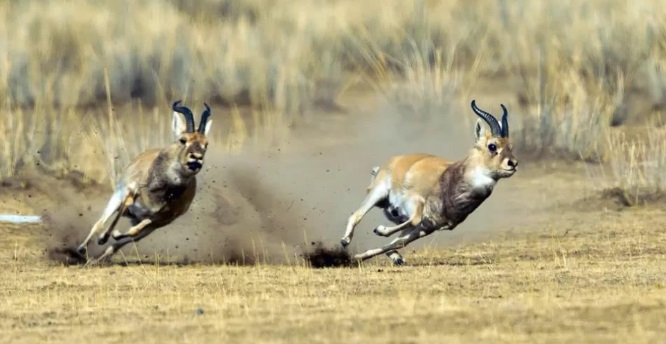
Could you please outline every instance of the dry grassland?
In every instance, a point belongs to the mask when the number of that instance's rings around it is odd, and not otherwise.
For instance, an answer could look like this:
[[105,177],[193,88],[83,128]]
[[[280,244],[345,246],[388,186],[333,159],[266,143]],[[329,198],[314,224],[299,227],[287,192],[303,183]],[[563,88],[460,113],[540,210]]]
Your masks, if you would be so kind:
[[[666,127],[662,126],[666,94],[666,8],[659,0],[541,1],[409,1],[165,0],[96,2],[87,0],[61,2],[0,0],[0,180],[0,212],[19,213],[47,210],[72,227],[88,228],[99,211],[115,176],[138,152],[170,141],[170,102],[181,98],[199,114],[203,100],[212,105],[214,125],[209,167],[201,178],[208,183],[194,212],[182,222],[153,234],[154,240],[124,250],[109,267],[66,266],[46,259],[45,249],[60,241],[64,229],[38,225],[0,225],[0,342],[263,342],[267,343],[582,342],[660,342],[666,333],[666,243],[664,199],[666,160]],[[283,265],[269,259],[250,266],[210,264],[204,260],[183,264],[184,238],[192,233],[209,233],[211,237],[198,239],[209,247],[229,233],[239,237],[252,230],[273,238],[271,253],[316,239],[337,245],[346,217],[361,200],[370,167],[390,155],[419,149],[458,158],[472,144],[471,98],[493,113],[504,103],[510,110],[511,133],[522,170],[499,186],[492,198],[460,228],[404,249],[407,266],[393,268],[383,256],[354,267],[314,269],[296,255]],[[230,182],[229,172],[244,160],[270,186]],[[367,249],[381,241],[359,232],[358,249]],[[266,159],[249,158],[256,149],[268,151]],[[376,225],[377,216],[365,222],[361,232]],[[282,221],[280,229],[263,227]],[[160,253],[168,247],[173,256]]]
[[665,292],[666,236],[662,230],[666,215],[661,209],[646,209],[613,213],[581,213],[568,208],[569,216],[553,225],[542,223],[481,243],[472,243],[447,249],[425,247],[408,256],[411,265],[398,268],[387,265],[387,260],[376,260],[358,268],[313,269],[305,266],[281,266],[261,265],[250,267],[196,265],[140,264],[134,254],[125,258],[133,264],[94,269],[52,266],[43,262],[38,245],[30,242],[26,233],[37,228],[2,227],[3,269],[0,331],[3,342],[70,342],[74,341],[163,343],[168,342],[357,343],[494,342],[553,343],[557,342],[654,343],[661,341],[666,330],[666,301]]

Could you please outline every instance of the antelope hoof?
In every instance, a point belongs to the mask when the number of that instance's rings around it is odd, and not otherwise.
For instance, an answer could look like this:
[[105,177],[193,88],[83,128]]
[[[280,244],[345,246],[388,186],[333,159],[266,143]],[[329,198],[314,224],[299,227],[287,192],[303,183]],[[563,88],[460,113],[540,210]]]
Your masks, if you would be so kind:
[[351,238],[349,237],[343,237],[340,242],[343,248],[346,248],[351,242]]
[[81,245],[79,247],[78,245],[76,252],[77,250],[77,253],[81,255],[85,255],[87,251],[87,248],[85,246]]
[[98,245],[101,245],[99,246],[106,244],[109,238],[109,237],[108,233],[107,235],[100,236],[97,241]]
[[397,266],[401,266],[405,264],[406,262],[404,258],[400,256],[398,257],[392,258],[393,263]]
[[373,230],[373,231],[376,235],[385,237],[386,236],[384,232],[386,226],[380,225]]
[[116,241],[120,240],[124,238],[126,236],[118,231],[114,231],[112,234],[113,239]]

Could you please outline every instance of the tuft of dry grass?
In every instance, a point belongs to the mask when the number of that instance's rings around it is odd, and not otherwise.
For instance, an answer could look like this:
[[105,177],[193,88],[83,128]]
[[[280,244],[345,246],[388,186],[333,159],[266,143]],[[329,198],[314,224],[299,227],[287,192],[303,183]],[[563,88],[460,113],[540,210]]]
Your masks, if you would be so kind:
[[554,60],[544,66],[542,79],[535,88],[534,102],[528,101],[525,114],[516,123],[513,137],[518,147],[525,147],[530,151],[541,155],[580,159],[588,161],[604,161],[606,152],[605,139],[610,133],[612,117],[619,105],[618,99],[622,98],[622,84],[611,94],[597,81],[583,76],[572,66],[558,64]]
[[608,164],[596,169],[589,169],[597,189],[606,195],[617,199],[626,206],[633,206],[663,200],[666,189],[666,179],[663,174],[666,167],[666,130],[659,122],[653,121],[648,127],[646,137],[628,139],[624,133],[616,133],[609,136],[608,141],[609,151]]

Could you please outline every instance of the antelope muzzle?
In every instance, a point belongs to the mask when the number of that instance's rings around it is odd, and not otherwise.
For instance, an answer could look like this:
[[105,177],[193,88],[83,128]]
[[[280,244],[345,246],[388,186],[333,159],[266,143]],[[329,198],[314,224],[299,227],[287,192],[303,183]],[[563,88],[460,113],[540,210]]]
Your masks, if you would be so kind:
[[200,170],[202,168],[204,155],[202,152],[190,152],[187,156],[187,167],[192,171],[196,172]]

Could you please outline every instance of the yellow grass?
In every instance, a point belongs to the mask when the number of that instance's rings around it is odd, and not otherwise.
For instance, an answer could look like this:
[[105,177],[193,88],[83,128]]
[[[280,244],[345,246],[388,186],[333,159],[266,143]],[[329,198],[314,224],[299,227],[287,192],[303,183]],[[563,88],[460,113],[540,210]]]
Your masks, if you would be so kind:
[[611,134],[608,139],[608,146],[613,147],[609,152],[609,164],[596,168],[590,168],[588,172],[594,181],[596,180],[595,186],[600,190],[605,191],[607,195],[615,197],[627,205],[639,205],[663,200],[663,196],[666,189],[666,179],[663,172],[666,167],[666,132],[660,122],[650,121],[643,137],[637,138],[629,138],[622,132]]
[[[288,266],[261,265],[252,267],[138,264],[100,268],[59,267],[44,262],[30,232],[39,229],[32,227],[2,227],[1,245],[6,257],[0,264],[5,277],[0,281],[1,303],[0,338],[4,342],[46,342],[60,343],[76,341],[161,343],[165,342],[360,343],[492,342],[521,343],[589,342],[644,343],[660,341],[666,328],[665,285],[666,237],[660,225],[665,219],[663,211],[651,208],[617,213],[581,212],[565,207],[568,216],[521,228],[506,236],[444,250],[426,247],[408,255],[411,265],[398,268],[387,265],[388,259],[375,259],[358,268],[312,269],[302,265]],[[124,258],[137,262],[137,257],[130,253]]]

